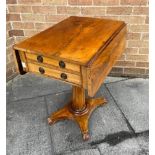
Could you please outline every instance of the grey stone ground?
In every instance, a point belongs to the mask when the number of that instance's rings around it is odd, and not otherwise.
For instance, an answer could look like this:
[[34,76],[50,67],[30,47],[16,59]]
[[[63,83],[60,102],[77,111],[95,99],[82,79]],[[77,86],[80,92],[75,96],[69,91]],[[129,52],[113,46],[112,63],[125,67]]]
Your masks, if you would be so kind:
[[66,155],[144,155],[149,154],[148,146],[149,144],[148,103],[148,79],[135,78],[135,79],[108,77],[95,96],[104,96],[108,101],[109,103],[96,109],[92,115],[89,122],[89,127],[91,138],[88,142],[83,142],[80,131],[76,123],[68,120],[58,122],[52,126],[48,126],[47,121],[47,116],[51,113],[62,107],[70,100],[71,94],[71,86],[67,84],[46,78],[43,78],[29,73],[23,76],[18,76],[7,83],[7,155],[59,155],[57,154]]

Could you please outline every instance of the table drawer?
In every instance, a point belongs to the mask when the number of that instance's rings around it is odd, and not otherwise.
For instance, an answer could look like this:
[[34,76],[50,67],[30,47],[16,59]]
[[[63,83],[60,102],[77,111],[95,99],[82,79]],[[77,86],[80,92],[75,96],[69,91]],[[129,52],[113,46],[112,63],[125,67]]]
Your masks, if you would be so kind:
[[65,69],[67,70],[71,70],[77,72],[81,73],[80,72],[80,66],[76,64],[69,63],[64,61],[59,60],[46,57],[39,55],[32,54],[28,53],[26,53],[26,57],[28,60],[32,60],[40,63],[41,65],[41,63],[55,66],[61,68],[65,70]]
[[30,72],[36,73],[51,77],[62,80],[63,81],[69,82],[72,83],[79,85],[81,85],[81,79],[80,75],[78,75],[66,72],[62,72],[62,71],[46,67],[43,66],[38,64],[28,63],[28,67]]

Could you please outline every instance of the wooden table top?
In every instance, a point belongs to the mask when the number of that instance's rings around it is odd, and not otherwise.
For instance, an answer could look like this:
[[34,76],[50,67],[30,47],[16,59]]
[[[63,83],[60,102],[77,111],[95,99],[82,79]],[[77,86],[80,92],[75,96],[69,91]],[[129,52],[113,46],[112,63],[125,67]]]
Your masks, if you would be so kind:
[[95,18],[85,17],[78,17],[72,16],[55,25],[19,43],[14,46],[14,49],[25,51],[27,52],[40,54],[46,56],[50,58],[57,58],[75,63],[86,66],[101,52],[110,42],[116,35],[125,25],[126,24],[122,21],[116,21],[112,20]]

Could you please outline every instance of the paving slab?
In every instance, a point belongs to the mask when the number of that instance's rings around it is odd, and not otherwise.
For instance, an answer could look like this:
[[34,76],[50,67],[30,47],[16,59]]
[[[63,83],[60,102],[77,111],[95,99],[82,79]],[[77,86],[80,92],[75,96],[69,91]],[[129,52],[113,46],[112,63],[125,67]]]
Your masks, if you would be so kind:
[[67,153],[62,154],[64,155],[100,155],[100,153],[98,149],[85,149],[87,150],[82,150],[76,151],[69,153],[70,152]]
[[[111,133],[113,133],[121,131],[129,131],[129,130],[125,121],[120,111],[116,105],[115,104],[112,98],[105,87],[104,88],[104,84],[95,96],[105,96],[109,103],[96,109],[92,115],[89,121],[89,126],[91,138],[89,141],[85,142],[82,139],[82,137],[79,129],[76,123],[72,121],[67,120],[63,121],[60,121],[50,127],[51,131],[52,139],[54,145],[54,149],[55,153],[62,153],[65,151],[73,151],[79,149],[89,149],[93,147],[93,143],[97,141],[99,141],[105,138],[105,136]],[[48,113],[54,112],[62,107],[67,103],[70,101],[71,95],[71,89],[70,91],[54,95],[50,95],[46,97],[46,101],[48,106]]]
[[12,82],[13,84],[12,80],[11,80],[7,82],[6,85],[6,103],[11,102],[13,99],[12,86]]
[[113,145],[111,146],[106,143],[103,143],[98,146],[100,150],[101,155],[143,155],[139,153],[141,153],[141,149],[137,142],[135,138],[130,138],[132,139],[128,139],[118,144],[113,146]]
[[12,102],[8,104],[7,104],[6,108],[7,122],[6,126],[7,128],[6,134],[7,146],[7,155],[51,155],[53,151],[51,146],[51,142],[49,128],[46,122],[47,115],[47,111],[43,97],[39,97],[41,98],[29,99],[16,102]]
[[139,132],[144,131],[149,129],[149,106],[149,94],[148,96],[149,90],[149,80],[147,79],[135,78],[137,79],[132,79],[115,83],[111,83],[107,84],[106,85],[112,95],[116,101],[118,105],[131,125],[135,131],[135,132]]
[[24,75],[18,75],[13,81],[12,86],[13,96],[13,100],[17,100],[29,98],[46,95],[49,94],[57,93],[58,92],[67,90],[71,89],[71,85],[67,84],[63,82],[49,78],[44,77],[30,73],[28,73]]
[[138,133],[138,135],[136,139],[141,149],[141,151],[140,151],[142,155],[144,154],[147,155],[149,154],[149,131],[145,131],[141,133]]

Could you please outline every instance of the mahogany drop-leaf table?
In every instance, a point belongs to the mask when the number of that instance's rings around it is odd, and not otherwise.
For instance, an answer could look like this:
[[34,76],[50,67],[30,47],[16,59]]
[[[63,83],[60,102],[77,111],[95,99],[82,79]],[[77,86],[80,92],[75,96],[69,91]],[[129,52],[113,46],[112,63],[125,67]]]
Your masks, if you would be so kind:
[[[123,21],[119,21],[104,19],[85,17],[78,17],[72,16],[57,24],[25,40],[15,45],[14,46],[14,54],[16,62],[17,68],[20,74],[25,74],[26,72],[30,72],[38,74],[66,82],[73,85],[72,94],[72,100],[63,108],[53,113],[48,117],[48,121],[49,125],[53,124],[59,120],[66,119],[70,119],[76,121],[80,128],[83,136],[84,141],[89,139],[88,125],[88,121],[92,111],[98,106],[102,105],[106,103],[106,98],[92,98],[96,93],[104,81],[105,78],[111,70],[116,61],[121,55],[125,48],[126,34],[126,25]],[[85,98],[85,90],[87,90],[89,98]]]

